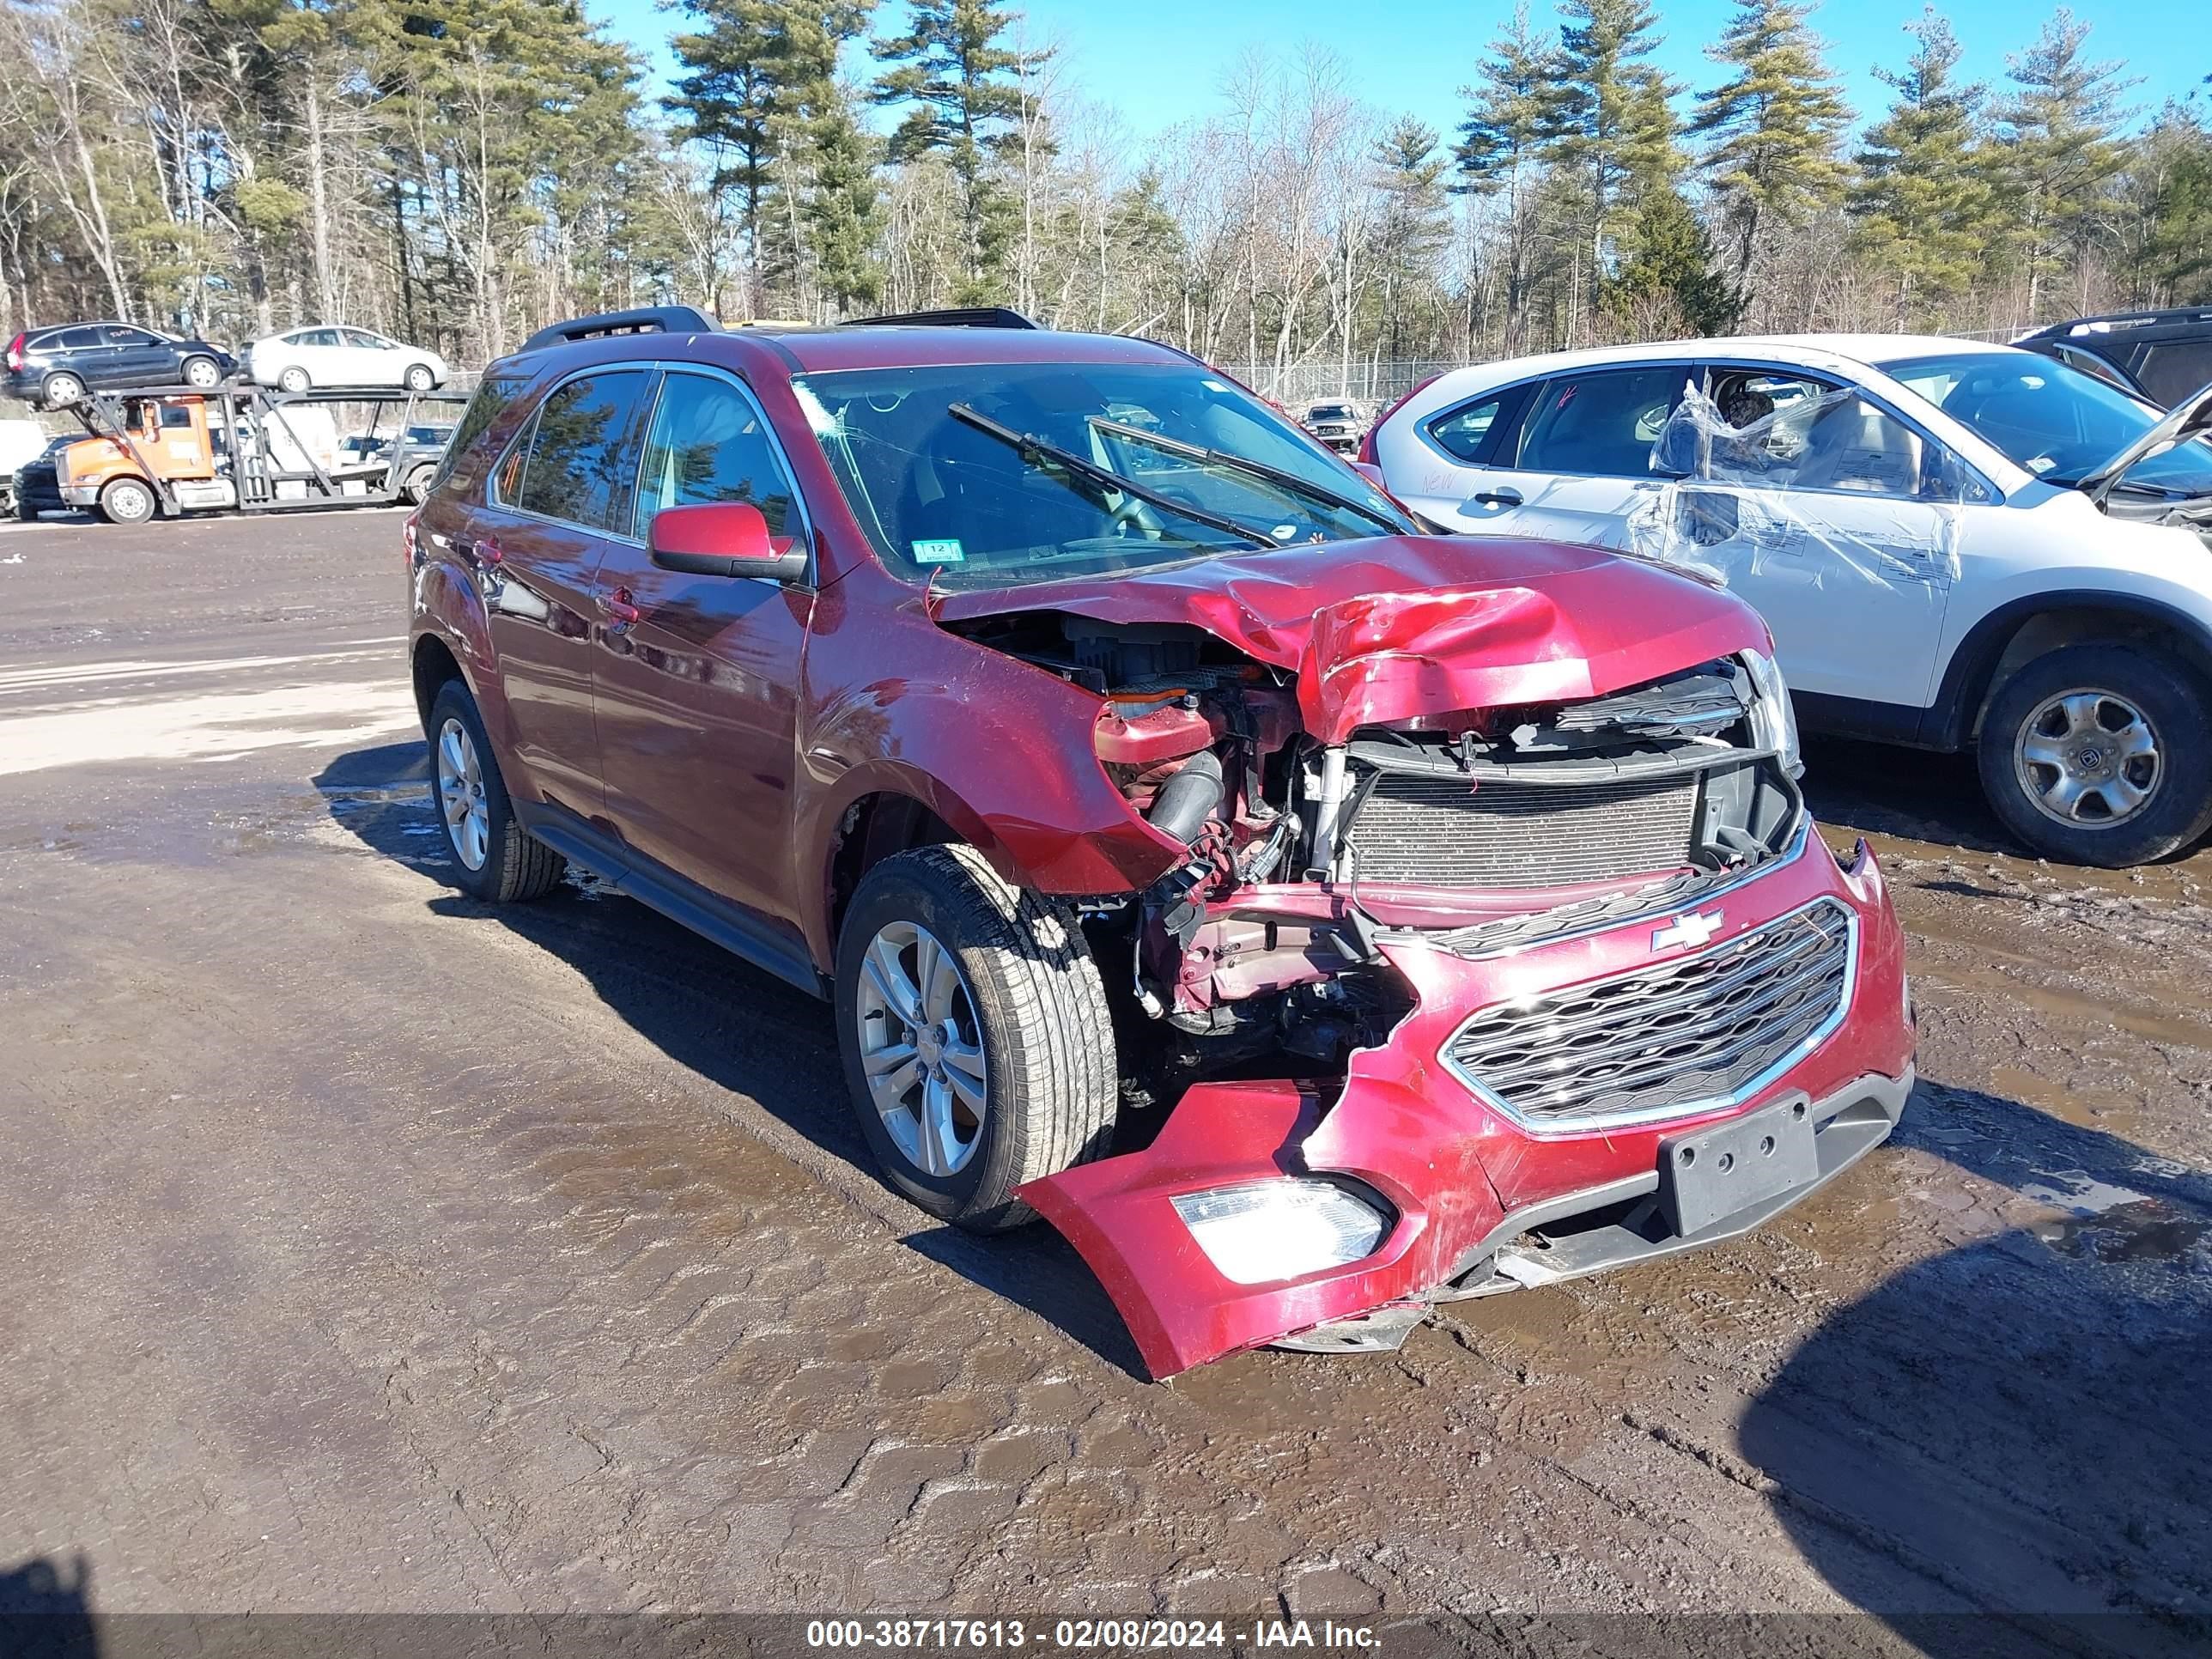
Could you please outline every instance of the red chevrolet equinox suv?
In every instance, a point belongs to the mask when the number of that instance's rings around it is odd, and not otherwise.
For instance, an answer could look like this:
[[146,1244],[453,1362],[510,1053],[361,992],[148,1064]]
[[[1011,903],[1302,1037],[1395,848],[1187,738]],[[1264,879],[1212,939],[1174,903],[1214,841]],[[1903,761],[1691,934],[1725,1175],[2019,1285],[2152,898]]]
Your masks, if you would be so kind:
[[407,526],[413,676],[460,885],[487,902],[540,897],[574,864],[832,1004],[853,1107],[888,1180],[926,1211],[983,1231],[1047,1217],[1099,1274],[1156,1376],[1259,1344],[1330,1351],[1394,1346],[1437,1303],[1549,1284],[1744,1233],[1837,1176],[1890,1133],[1912,1085],[1912,1029],[1900,933],[1872,854],[1837,860],[1808,820],[1790,702],[1759,617],[1729,594],[1651,565],[1577,546],[1429,534],[1364,476],[1202,361],[1141,339],[1040,331],[1010,313],[938,313],[837,327],[727,330],[670,307],[560,324],[488,368],[427,500]]

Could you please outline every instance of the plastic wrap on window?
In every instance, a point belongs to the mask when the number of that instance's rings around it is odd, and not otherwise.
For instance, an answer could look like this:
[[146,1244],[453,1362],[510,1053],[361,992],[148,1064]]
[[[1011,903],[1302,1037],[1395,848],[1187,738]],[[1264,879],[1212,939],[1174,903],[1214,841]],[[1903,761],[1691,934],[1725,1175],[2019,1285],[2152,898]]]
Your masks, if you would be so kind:
[[1628,551],[1725,583],[1784,569],[1819,587],[1853,585],[1944,586],[1957,578],[1960,513],[1967,483],[1949,459],[1893,416],[1850,390],[1780,402],[1748,386],[1725,410],[1693,383],[1653,441],[1650,465],[1668,481],[1639,495],[1624,528]]

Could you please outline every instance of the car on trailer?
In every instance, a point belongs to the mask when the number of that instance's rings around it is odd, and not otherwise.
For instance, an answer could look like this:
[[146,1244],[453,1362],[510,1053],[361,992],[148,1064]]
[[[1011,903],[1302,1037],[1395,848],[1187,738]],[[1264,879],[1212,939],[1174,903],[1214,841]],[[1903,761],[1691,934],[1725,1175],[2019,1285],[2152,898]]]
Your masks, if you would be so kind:
[[92,390],[141,386],[214,388],[237,369],[232,355],[202,339],[174,336],[138,325],[106,321],[28,330],[15,336],[6,349],[1,388],[37,407],[64,408],[79,402]]
[[1098,1272],[1155,1376],[1264,1343],[1331,1351],[1394,1346],[1439,1301],[1495,1295],[1669,1255],[1757,1227],[1850,1167],[1891,1133],[1912,1086],[1912,1026],[1901,935],[1872,852],[1833,855],[1805,808],[1791,710],[1766,629],[1739,599],[1659,566],[1553,542],[1437,537],[1284,416],[1189,355],[1143,340],[905,318],[890,325],[729,331],[678,307],[557,324],[489,368],[404,542],[411,669],[456,881],[494,904],[546,896],[574,863],[830,1004],[859,1127],[890,1182],[924,1210],[977,1231],[1048,1217]]

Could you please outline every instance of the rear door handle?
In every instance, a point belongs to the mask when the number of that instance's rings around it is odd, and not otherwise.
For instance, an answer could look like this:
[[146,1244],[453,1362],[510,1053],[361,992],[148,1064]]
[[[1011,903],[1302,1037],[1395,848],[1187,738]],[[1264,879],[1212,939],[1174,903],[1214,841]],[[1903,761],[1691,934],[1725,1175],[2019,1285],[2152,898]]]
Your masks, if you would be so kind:
[[1502,507],[1516,507],[1522,504],[1523,497],[1520,493],[1509,488],[1476,494],[1470,498],[1474,502],[1483,505]]
[[496,567],[503,558],[502,551],[495,538],[471,538],[458,537],[452,539],[453,549],[465,560],[480,568]]

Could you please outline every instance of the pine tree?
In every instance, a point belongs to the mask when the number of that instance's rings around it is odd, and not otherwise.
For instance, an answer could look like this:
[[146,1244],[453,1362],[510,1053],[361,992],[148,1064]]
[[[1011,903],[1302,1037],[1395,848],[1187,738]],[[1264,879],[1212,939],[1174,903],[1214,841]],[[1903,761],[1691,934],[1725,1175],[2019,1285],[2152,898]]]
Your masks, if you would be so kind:
[[2009,79],[2017,89],[1992,111],[2002,165],[2001,182],[2016,224],[2014,237],[2025,265],[2027,316],[2039,321],[2046,282],[2077,263],[2092,234],[2104,189],[2125,162],[2128,149],[2113,135],[2131,112],[2120,108],[2120,98],[2134,82],[2120,80],[2118,64],[2086,62],[2082,52],[2091,28],[2062,8],[2045,25],[2036,44],[2025,52],[2008,55]]
[[1822,43],[1807,22],[1809,9],[1787,0],[1739,0],[1738,9],[1707,55],[1735,71],[1723,85],[1699,93],[1689,131],[1711,141],[1702,161],[1734,246],[1735,280],[1741,285],[1749,274],[1761,230],[1771,223],[1792,224],[1838,198],[1848,176],[1838,145],[1850,113],[1823,58]]
[[824,94],[811,100],[806,135],[812,158],[812,181],[805,211],[822,293],[833,311],[842,314],[880,295],[884,281],[875,251],[880,221],[876,164],[877,140],[860,125],[849,95],[832,81]]
[[1534,192],[1542,167],[1562,135],[1561,62],[1557,41],[1535,32],[1524,0],[1504,30],[1491,43],[1474,83],[1460,90],[1470,105],[1453,156],[1461,182],[1452,188],[1462,193],[1501,198],[1504,219],[1504,342],[1509,351],[1521,348],[1536,244]]
[[1624,236],[1624,255],[1619,274],[1606,283],[1604,305],[1609,313],[1643,335],[1680,329],[1697,337],[1727,334],[1738,325],[1743,309],[1742,295],[1717,269],[1718,260],[1711,237],[1692,206],[1677,188],[1664,185],[1645,192]]
[[738,191],[748,276],[747,312],[753,316],[764,313],[763,234],[764,199],[773,180],[776,140],[773,125],[785,95],[779,0],[684,0],[684,11],[707,24],[703,30],[674,35],[671,48],[684,70],[665,106],[684,118],[678,136],[705,143],[716,158],[712,189]]
[[[964,280],[958,295],[966,303],[988,298],[1008,238],[1009,199],[990,166],[1017,138],[1014,129],[1024,115],[1023,88],[1006,73],[1021,64],[1021,55],[996,44],[1014,19],[999,0],[915,0],[908,34],[872,43],[873,55],[893,66],[875,81],[872,96],[878,104],[912,106],[890,138],[889,156],[895,162],[909,161],[933,152],[943,152],[959,185],[964,246]],[[1049,54],[1031,53],[1032,64]]]
[[1380,204],[1374,238],[1378,295],[1382,308],[1380,351],[1392,360],[1404,355],[1405,317],[1408,299],[1449,239],[1443,182],[1447,166],[1436,130],[1408,115],[1391,125],[1371,151]]
[[1654,32],[1658,16],[1647,0],[1565,0],[1559,59],[1559,159],[1582,174],[1586,192],[1587,235],[1591,260],[1587,289],[1595,303],[1601,296],[1613,241],[1645,193],[1671,185],[1684,164],[1670,100],[1680,88],[1645,60],[1663,41]]
[[1865,258],[1896,284],[1896,313],[1900,325],[1916,315],[1929,313],[1970,287],[1984,264],[1996,228],[1990,157],[1980,118],[1984,88],[1957,83],[1952,76],[1963,52],[1948,23],[1930,8],[1907,30],[1917,44],[1904,71],[1875,71],[1899,94],[1887,115],[1866,132],[1857,161],[1861,176],[1848,204],[1858,224],[1857,245]]

